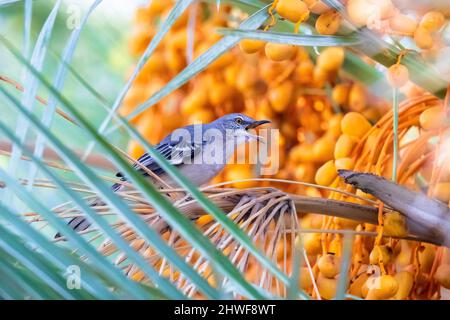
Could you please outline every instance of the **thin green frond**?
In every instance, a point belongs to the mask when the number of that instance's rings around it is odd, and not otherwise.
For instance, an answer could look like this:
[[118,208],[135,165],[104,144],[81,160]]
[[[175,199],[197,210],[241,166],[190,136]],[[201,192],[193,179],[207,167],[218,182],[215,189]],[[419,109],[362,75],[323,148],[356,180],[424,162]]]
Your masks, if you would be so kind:
[[[78,40],[83,29],[90,15],[101,2],[103,0],[95,0],[92,4],[83,18],[79,27],[74,29],[71,34],[62,56],[62,61],[60,64],[55,77],[53,85],[60,92],[63,88],[65,78],[68,72],[67,64],[69,65],[75,51]],[[42,123],[45,127],[50,128],[57,108],[57,99],[52,95],[50,95],[46,108],[42,117]],[[38,160],[42,158],[44,150],[44,142],[42,136],[38,135],[36,139],[34,154]],[[37,172],[37,166],[32,163],[31,164],[28,175],[29,189],[32,189]]]
[[287,32],[278,32],[254,30],[236,29],[218,29],[217,32],[224,35],[236,36],[242,39],[253,39],[276,43],[296,45],[299,46],[314,46],[318,47],[339,46],[354,46],[363,42],[363,39],[356,35],[346,36],[334,36],[312,35],[295,34]]
[[[52,34],[53,28],[61,2],[62,1],[58,0],[54,6],[43,26],[40,32],[29,63],[37,69],[41,71],[46,54],[48,45]],[[34,77],[29,71],[25,73],[24,84],[24,91],[22,97],[22,104],[29,110],[31,110],[34,104],[39,82],[36,77]],[[22,154],[20,149],[13,145],[11,156],[8,167],[8,171],[14,176],[16,172]],[[20,138],[21,143],[25,141],[28,131],[29,123],[21,116],[17,119],[16,129],[16,133]],[[8,191],[4,193],[3,200],[9,202],[12,195]]]

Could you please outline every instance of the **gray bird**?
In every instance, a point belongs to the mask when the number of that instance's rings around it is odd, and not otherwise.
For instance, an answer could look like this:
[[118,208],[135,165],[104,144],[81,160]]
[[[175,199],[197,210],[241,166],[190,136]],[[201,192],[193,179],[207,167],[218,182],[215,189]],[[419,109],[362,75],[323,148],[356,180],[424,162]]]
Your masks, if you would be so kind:
[[[226,115],[208,124],[201,124],[189,125],[175,130],[155,146],[164,158],[179,169],[182,174],[198,186],[203,185],[219,174],[234,153],[237,146],[252,140],[261,140],[259,136],[248,131],[271,121],[265,120],[255,120],[242,114],[235,113]],[[177,186],[170,176],[159,166],[149,154],[144,153],[132,167],[143,175],[149,177],[154,185],[162,186],[141,167],[144,166],[160,178],[167,184],[173,187]],[[67,223],[75,230],[80,231],[87,229],[91,224],[83,217],[75,217]],[[125,185],[117,183],[112,186],[113,191],[124,190]],[[115,175],[123,181],[128,180],[121,172]],[[102,205],[101,199],[93,202],[91,206]],[[61,237],[59,233],[54,238]]]

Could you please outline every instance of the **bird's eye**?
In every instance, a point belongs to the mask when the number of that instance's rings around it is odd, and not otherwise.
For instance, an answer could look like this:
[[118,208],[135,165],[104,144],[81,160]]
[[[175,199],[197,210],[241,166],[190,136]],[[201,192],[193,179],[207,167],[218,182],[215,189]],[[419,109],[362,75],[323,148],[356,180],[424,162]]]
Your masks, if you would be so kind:
[[243,123],[243,119],[241,117],[237,117],[235,120],[235,121],[238,125],[242,125]]

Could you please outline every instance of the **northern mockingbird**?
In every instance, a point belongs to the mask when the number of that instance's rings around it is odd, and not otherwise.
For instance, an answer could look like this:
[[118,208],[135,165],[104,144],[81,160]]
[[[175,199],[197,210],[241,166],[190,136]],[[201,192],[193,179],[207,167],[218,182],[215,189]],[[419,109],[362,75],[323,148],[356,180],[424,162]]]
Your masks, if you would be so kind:
[[[251,140],[258,140],[262,139],[250,131],[263,124],[271,122],[267,120],[255,120],[242,114],[235,113],[226,115],[210,123],[189,125],[175,130],[154,147],[160,152],[163,157],[179,169],[182,174],[198,186],[203,185],[219,174],[234,153],[237,146]],[[141,167],[144,166],[151,171],[167,184],[173,187],[177,185],[171,178],[154,160],[151,156],[145,152],[132,167],[150,179],[154,185],[162,186]],[[83,217],[75,217],[67,223],[75,230],[80,231],[87,229],[91,224]],[[119,182],[112,186],[113,191],[124,190],[125,186]],[[128,180],[121,172],[116,175],[123,181]],[[90,204],[94,206],[103,204],[99,199]],[[55,237],[60,237],[59,232]]]

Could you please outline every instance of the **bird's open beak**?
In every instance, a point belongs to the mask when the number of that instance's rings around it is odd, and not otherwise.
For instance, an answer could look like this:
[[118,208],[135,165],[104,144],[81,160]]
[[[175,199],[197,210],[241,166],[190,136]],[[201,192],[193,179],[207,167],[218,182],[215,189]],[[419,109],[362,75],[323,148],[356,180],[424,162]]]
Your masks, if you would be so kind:
[[256,135],[250,134],[248,131],[249,129],[253,129],[261,125],[266,124],[272,122],[268,120],[261,120],[259,121],[255,121],[252,123],[246,126],[245,130],[247,131],[247,136],[254,139],[259,142],[265,143],[265,139],[263,137]]
[[252,123],[246,126],[248,127],[244,128],[247,130],[256,128],[257,127],[264,124],[271,123],[271,121],[267,120],[261,120],[259,121],[255,121]]

